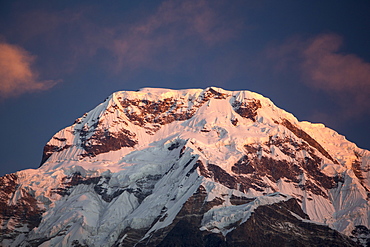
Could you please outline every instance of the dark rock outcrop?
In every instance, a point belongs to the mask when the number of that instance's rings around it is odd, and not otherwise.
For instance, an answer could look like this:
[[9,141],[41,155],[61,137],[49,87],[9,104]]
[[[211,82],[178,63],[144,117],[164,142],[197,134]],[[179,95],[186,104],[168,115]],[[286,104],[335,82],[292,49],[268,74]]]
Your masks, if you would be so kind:
[[304,140],[310,145],[315,148],[324,156],[333,162],[337,164],[338,164],[338,161],[331,157],[331,155],[314,139],[304,131],[291,123],[288,120],[284,119],[283,120],[281,124],[284,126],[292,132],[299,138],[303,139]]
[[13,239],[20,234],[26,233],[41,223],[41,216],[44,210],[40,209],[37,201],[31,193],[33,192],[19,186],[18,181],[17,183],[18,178],[16,174],[8,174],[0,178],[0,223],[1,221],[0,229],[0,243],[5,239]]
[[240,115],[242,117],[251,119],[252,121],[256,121],[257,111],[260,107],[261,109],[261,104],[259,100],[255,99],[246,99],[242,102],[238,101],[235,101],[232,105],[234,109],[234,111]]
[[349,238],[326,226],[314,224],[297,218],[292,213],[296,214],[303,218],[307,218],[295,199],[291,199],[287,201],[258,207],[248,220],[226,236],[226,246],[303,246],[356,246],[356,244]]
[[[139,242],[134,246],[186,247],[184,246],[205,247],[211,247],[218,246],[222,247],[235,246],[264,246],[268,247],[273,246],[357,246],[357,244],[349,238],[326,226],[322,225],[318,225],[304,220],[309,219],[294,198],[281,202],[269,205],[259,206],[245,223],[236,222],[228,227],[236,228],[225,236],[219,233],[215,233],[204,230],[200,230],[203,214],[215,206],[223,203],[223,199],[217,198],[209,202],[204,201],[207,195],[203,187],[199,187],[198,191],[191,197],[187,201],[171,225],[156,232],[152,233],[150,237]],[[134,239],[138,240],[146,233],[135,231],[132,229],[124,234],[130,234],[130,240]],[[238,198],[238,204],[247,204],[255,199],[250,198]],[[129,246],[135,242],[125,240],[127,236],[120,246]]]

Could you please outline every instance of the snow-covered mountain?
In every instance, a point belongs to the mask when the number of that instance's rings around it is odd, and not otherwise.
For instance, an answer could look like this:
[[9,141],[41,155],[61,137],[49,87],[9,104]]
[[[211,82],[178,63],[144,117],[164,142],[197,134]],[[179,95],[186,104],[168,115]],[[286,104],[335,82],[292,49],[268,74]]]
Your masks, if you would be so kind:
[[256,246],[355,246],[357,242],[366,246],[370,223],[370,152],[359,148],[334,131],[320,124],[299,121],[291,114],[277,107],[267,98],[249,91],[228,91],[214,87],[205,89],[172,90],[168,89],[146,88],[136,92],[124,91],[114,93],[94,109],[77,119],[74,124],[57,132],[45,146],[41,166],[37,169],[24,170],[0,178],[0,241],[3,246],[243,246],[247,245]]

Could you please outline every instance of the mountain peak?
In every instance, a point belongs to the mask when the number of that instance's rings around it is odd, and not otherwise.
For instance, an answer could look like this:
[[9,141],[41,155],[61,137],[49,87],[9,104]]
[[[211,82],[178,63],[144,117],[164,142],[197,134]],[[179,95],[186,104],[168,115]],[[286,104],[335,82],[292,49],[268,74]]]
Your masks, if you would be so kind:
[[[240,237],[241,231],[250,230],[252,220],[261,219],[266,220],[266,214],[272,211],[279,225],[295,227],[299,235],[270,223],[279,239],[291,239],[305,245],[311,244],[315,236],[319,236],[321,244],[335,241],[341,246],[350,245],[352,240],[342,234],[349,236],[360,226],[369,227],[369,174],[370,152],[361,149],[324,125],[298,121],[293,115],[277,107],[267,97],[248,91],[229,91],[214,87],[203,89],[176,90],[160,88],[144,88],[138,91],[116,91],[102,103],[76,120],[74,124],[57,132],[45,146],[42,164],[37,170],[28,170],[17,173],[12,177],[4,177],[1,186],[9,193],[3,193],[3,205],[12,205],[16,211],[31,210],[38,213],[38,218],[20,238],[22,230],[8,224],[5,228],[8,238],[18,236],[16,241],[4,240],[13,243],[45,243],[57,246],[66,243],[84,244],[90,246],[130,246],[144,243],[170,245],[171,241],[180,241],[176,234],[186,229],[196,236],[198,246],[211,246],[215,240],[232,244],[239,241],[250,244],[267,245],[249,236]],[[5,215],[2,222],[16,221],[21,227],[28,222]],[[30,208],[21,208],[22,203],[30,200],[34,202]],[[267,227],[266,223],[259,222],[260,227]],[[335,239],[325,237],[329,232]],[[324,227],[314,222],[320,222]]]

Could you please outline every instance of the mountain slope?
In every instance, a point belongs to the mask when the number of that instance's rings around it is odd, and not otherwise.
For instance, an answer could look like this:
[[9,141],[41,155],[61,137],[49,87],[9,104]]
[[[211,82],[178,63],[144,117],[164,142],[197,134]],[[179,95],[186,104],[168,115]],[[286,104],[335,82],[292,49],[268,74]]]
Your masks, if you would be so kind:
[[[1,240],[4,246],[131,246],[135,245],[182,246],[236,246],[247,244],[266,246],[272,244],[293,246],[335,244],[339,246],[350,246],[365,240],[353,234],[353,230],[369,228],[370,212],[369,208],[370,190],[369,174],[370,152],[359,148],[334,131],[322,125],[299,121],[292,115],[277,107],[268,99],[258,94],[247,91],[228,91],[218,88],[177,90],[146,88],[136,92],[123,91],[114,93],[102,103],[79,119],[72,125],[56,133],[45,146],[41,167],[22,171],[2,177],[0,182]],[[268,234],[263,238],[255,238],[263,233]],[[344,235],[352,236],[353,241]]]

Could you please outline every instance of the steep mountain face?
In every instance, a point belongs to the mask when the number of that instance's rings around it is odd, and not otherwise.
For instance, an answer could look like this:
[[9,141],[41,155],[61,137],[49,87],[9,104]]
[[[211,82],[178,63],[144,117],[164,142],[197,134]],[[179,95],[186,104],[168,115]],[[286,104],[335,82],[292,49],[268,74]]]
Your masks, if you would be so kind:
[[3,246],[243,246],[317,246],[321,245],[344,246],[365,245],[369,243],[370,193],[370,152],[359,148],[334,131],[322,125],[299,121],[292,115],[277,107],[268,99],[258,94],[247,91],[228,91],[218,88],[177,90],[146,88],[136,92],[123,91],[114,93],[94,109],[77,119],[74,124],[56,133],[45,146],[41,166],[37,169],[30,169],[7,175],[0,179],[0,240]]

